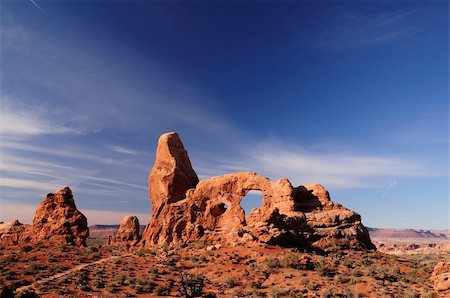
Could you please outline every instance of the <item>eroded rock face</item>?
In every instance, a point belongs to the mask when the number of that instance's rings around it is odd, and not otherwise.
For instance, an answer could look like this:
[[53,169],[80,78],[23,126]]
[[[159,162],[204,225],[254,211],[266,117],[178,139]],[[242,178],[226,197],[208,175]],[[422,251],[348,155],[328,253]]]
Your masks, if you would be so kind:
[[113,237],[109,240],[109,244],[126,244],[131,246],[135,245],[139,242],[140,238],[140,226],[138,218],[135,216],[127,216],[123,218],[123,219],[120,225],[117,235]]
[[85,245],[89,232],[86,218],[76,207],[71,191],[68,186],[54,193],[49,193],[43,201],[38,205],[32,225],[23,225],[16,221],[0,225],[0,243],[6,245],[15,245],[24,244],[41,241],[45,242],[76,245]]
[[184,147],[177,133],[172,132],[164,134],[159,138],[155,162],[152,170],[149,176],[149,194],[155,202],[152,206],[153,214],[158,214],[159,210],[158,207],[167,204],[175,203],[185,198],[185,194],[188,189],[195,187],[199,180],[191,165],[190,160]]
[[436,265],[431,276],[431,279],[434,283],[434,290],[438,292],[441,295],[445,295],[441,297],[448,297],[450,294],[450,262],[440,262],[436,264]]
[[0,224],[0,244],[5,246],[18,245],[20,241],[25,241],[30,240],[32,226],[28,225],[21,224],[18,220],[14,220],[9,222]]
[[[255,242],[321,249],[336,245],[374,249],[367,230],[362,224],[360,215],[331,201],[328,191],[318,183],[294,188],[288,180],[284,178],[277,181],[273,181],[256,173],[250,172],[233,173],[200,181],[198,184],[189,159],[178,136],[174,132],[162,136],[159,140],[155,164],[150,174],[149,185],[153,214],[144,232],[142,244],[146,246],[160,246],[166,244],[172,245],[202,240],[206,242],[232,244]],[[239,202],[251,190],[259,190],[263,195],[262,207],[253,209],[247,217]],[[173,181],[174,173],[185,173],[182,183]],[[177,170],[177,165],[183,165],[183,169]],[[176,141],[170,142],[171,137]]]

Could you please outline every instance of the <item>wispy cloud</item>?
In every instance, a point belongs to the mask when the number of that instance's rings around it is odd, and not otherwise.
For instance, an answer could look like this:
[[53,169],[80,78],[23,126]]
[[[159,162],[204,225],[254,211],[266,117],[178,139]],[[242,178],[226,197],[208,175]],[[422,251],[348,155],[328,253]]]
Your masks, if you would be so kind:
[[50,112],[45,113],[42,109],[16,104],[14,104],[14,100],[3,95],[0,99],[0,136],[12,136],[16,138],[22,138],[32,136],[51,134],[76,134],[81,132],[81,131],[71,127],[67,127],[55,122]]
[[123,146],[113,145],[108,145],[107,147],[111,150],[116,152],[125,154],[136,155],[140,153],[136,150],[122,147]]
[[63,146],[57,148],[50,146],[45,146],[33,145],[21,142],[11,141],[5,141],[1,143],[1,148],[8,149],[12,149],[22,151],[32,152],[55,157],[62,157],[72,159],[91,161],[97,163],[106,164],[110,164],[117,163],[118,159],[114,158],[110,158],[102,156],[88,152],[83,152],[82,149],[78,150],[74,150]]
[[[135,131],[163,130],[167,127],[195,127],[198,131],[211,132],[224,132],[230,124],[218,114],[210,111],[214,108],[207,99],[211,96],[204,94],[202,90],[193,89],[175,75],[167,72],[162,65],[122,44],[107,39],[98,44],[84,43],[85,38],[96,39],[99,33],[91,28],[83,28],[84,24],[74,20],[66,20],[71,25],[90,36],[75,34],[69,36],[60,34],[50,34],[46,31],[39,31],[21,23],[10,15],[2,28],[2,46],[3,56],[8,58],[3,68],[13,77],[19,77],[23,85],[28,86],[28,97],[31,92],[35,98],[17,97],[21,90],[11,88],[17,84],[4,77],[3,85],[9,94],[15,95],[14,101],[23,103],[38,102],[45,102],[49,111],[56,107],[63,110],[61,119],[71,122],[78,129],[84,132],[95,132],[107,130]],[[42,133],[46,127],[32,130],[28,133]],[[131,97],[134,104],[128,104]],[[42,68],[50,71],[42,72]],[[52,57],[47,60],[42,57]]]
[[395,180],[391,180],[388,185],[385,189],[386,190],[382,193],[382,197],[386,197],[387,195],[391,190],[392,189],[397,186],[398,183],[397,180],[393,179]]
[[35,2],[37,1],[31,0],[30,1],[41,13],[46,14],[46,12]]
[[38,181],[30,179],[26,179],[10,178],[0,177],[0,186],[5,187],[11,188],[28,189],[38,190],[50,192],[50,191],[55,190],[59,187],[61,187],[62,186],[57,183],[45,183],[41,181]]
[[[319,153],[297,147],[291,144],[268,141],[256,144],[252,148],[242,147],[241,155],[225,156],[223,162],[211,160],[209,165],[205,163],[201,164],[200,176],[217,175],[232,171],[256,171],[272,179],[278,179],[286,176],[295,185],[319,182],[330,188],[354,188],[379,187],[379,178],[394,177],[430,177],[447,174],[429,165],[399,157],[364,155],[345,151],[333,152],[323,152]],[[214,163],[216,170],[211,170]]]
[[356,48],[387,43],[388,42],[414,34],[417,29],[414,25],[414,19],[418,16],[415,10],[402,10],[377,13],[370,13],[359,11],[350,11],[344,14],[340,14],[332,21],[334,26],[329,26],[329,29],[318,34],[317,39],[312,43],[315,48],[330,50],[340,50]]

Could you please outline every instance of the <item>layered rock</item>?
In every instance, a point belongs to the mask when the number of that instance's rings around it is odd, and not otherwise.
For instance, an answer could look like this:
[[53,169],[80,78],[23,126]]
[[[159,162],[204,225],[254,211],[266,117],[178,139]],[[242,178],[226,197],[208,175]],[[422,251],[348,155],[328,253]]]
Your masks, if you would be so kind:
[[434,290],[438,292],[443,297],[449,297],[450,295],[450,262],[440,262],[436,264],[436,265],[431,276],[431,279],[434,283]]
[[41,241],[45,242],[76,245],[86,245],[86,239],[89,235],[89,231],[86,218],[76,207],[72,193],[68,186],[54,193],[49,193],[43,201],[38,205],[32,225],[23,225],[16,221],[6,224],[2,224],[0,228],[0,243],[6,245],[15,245]]
[[19,244],[19,242],[24,242],[29,241],[32,234],[31,230],[32,226],[28,225],[24,225],[17,220],[14,220],[9,222],[0,224],[0,245],[10,246]]
[[123,218],[123,219],[119,227],[118,234],[108,240],[109,244],[125,244],[133,246],[139,242],[140,238],[140,226],[138,218],[135,216],[127,216]]
[[[177,134],[169,133],[161,136],[159,140],[155,163],[150,173],[149,190],[153,214],[144,232],[142,244],[146,246],[161,246],[167,244],[171,245],[202,240],[206,242],[232,244],[253,242],[322,249],[332,246],[342,246],[374,249],[367,230],[362,224],[359,214],[331,201],[328,191],[319,184],[295,187],[285,178],[273,181],[254,172],[239,172],[203,180],[197,183],[197,176],[193,170],[187,154]],[[264,196],[261,208],[255,208],[247,217],[239,202],[250,190],[260,190]]]

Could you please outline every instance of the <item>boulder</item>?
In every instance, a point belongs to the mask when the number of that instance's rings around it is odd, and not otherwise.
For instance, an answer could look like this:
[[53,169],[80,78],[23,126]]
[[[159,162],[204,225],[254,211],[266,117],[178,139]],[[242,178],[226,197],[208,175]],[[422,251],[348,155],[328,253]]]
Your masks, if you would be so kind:
[[[263,243],[287,246],[324,249],[331,247],[348,247],[368,249],[374,249],[367,230],[362,224],[359,214],[331,201],[329,193],[320,183],[294,187],[286,177],[275,182],[254,172],[238,172],[199,181],[192,167],[185,149],[176,133],[169,133],[161,136],[158,145],[155,164],[150,172],[149,191],[153,213],[142,237],[142,245],[149,247],[194,242],[201,240],[214,245],[221,243],[231,245],[242,243]],[[263,194],[262,207],[253,209],[247,216],[240,204],[243,197],[251,190],[257,190]]]
[[109,244],[124,244],[132,246],[136,245],[140,239],[140,226],[138,218],[135,216],[127,216],[123,218],[121,223],[117,234],[109,240]]

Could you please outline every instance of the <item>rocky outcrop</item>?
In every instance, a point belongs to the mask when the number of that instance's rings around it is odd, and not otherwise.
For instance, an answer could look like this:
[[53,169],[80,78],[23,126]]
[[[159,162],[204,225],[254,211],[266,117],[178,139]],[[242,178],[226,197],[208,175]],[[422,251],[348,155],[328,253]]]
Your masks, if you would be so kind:
[[31,227],[30,225],[25,225],[21,223],[17,220],[14,220],[9,222],[0,224],[0,244],[2,245],[9,246],[16,245],[20,242],[30,241],[30,238],[32,234]]
[[68,186],[54,193],[49,193],[37,208],[32,225],[23,225],[16,221],[0,225],[0,244],[9,245],[16,245],[39,241],[53,243],[77,245],[86,245],[86,239],[89,235],[89,231],[86,218],[76,207],[72,193]]
[[199,180],[191,165],[190,160],[184,147],[177,133],[166,133],[159,138],[156,156],[156,161],[150,174],[148,183],[153,186],[149,188],[149,194],[153,199],[154,203],[152,207],[153,214],[158,214],[159,210],[158,207],[167,204],[175,203],[185,198],[185,194],[188,189],[195,187]]
[[[317,184],[295,187],[285,178],[273,181],[254,172],[239,172],[203,180],[197,183],[197,176],[193,170],[186,152],[177,134],[170,133],[160,136],[155,163],[150,173],[149,190],[153,214],[144,232],[142,244],[148,246],[174,245],[178,243],[194,242],[201,240],[212,243],[236,244],[253,242],[323,249],[334,246],[374,249],[367,230],[362,224],[359,214],[331,201],[328,191],[322,186]],[[263,196],[262,207],[253,209],[247,216],[239,203],[250,190],[262,191]]]
[[434,283],[434,290],[438,292],[443,297],[449,297],[450,295],[450,262],[440,262],[436,264],[436,265],[431,276],[431,279]]
[[35,241],[51,240],[56,242],[79,245],[85,245],[86,238],[89,236],[89,232],[87,223],[87,219],[76,207],[72,193],[69,187],[66,187],[54,193],[49,193],[45,199],[40,204],[37,208],[33,222],[33,231],[35,234]]
[[138,218],[135,216],[127,216],[123,218],[123,219],[119,227],[118,234],[113,237],[111,237],[108,241],[109,244],[124,244],[132,246],[136,245],[140,239],[140,226]]

